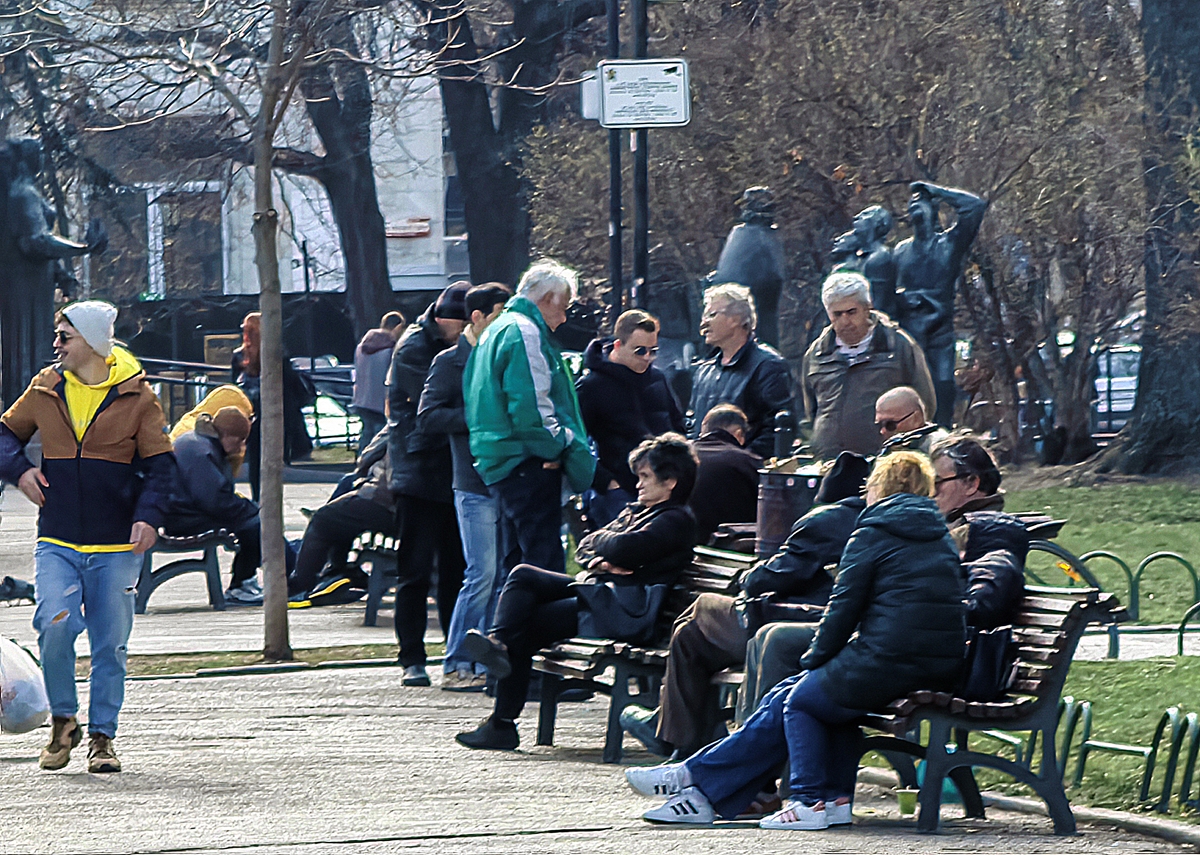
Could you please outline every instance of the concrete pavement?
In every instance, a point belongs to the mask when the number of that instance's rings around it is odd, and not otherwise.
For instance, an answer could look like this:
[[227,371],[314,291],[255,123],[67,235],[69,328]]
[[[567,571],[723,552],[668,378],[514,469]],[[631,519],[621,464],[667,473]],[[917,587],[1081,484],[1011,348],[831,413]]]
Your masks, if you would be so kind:
[[[537,705],[528,707],[520,725],[527,744],[516,753],[474,752],[455,745],[452,734],[487,714],[486,697],[400,687],[397,667],[210,678],[145,680],[130,683],[117,745],[126,770],[118,775],[88,775],[81,748],[63,772],[41,772],[34,761],[47,731],[0,737],[0,852],[9,853],[254,853],[269,855],[388,853],[419,849],[427,853],[655,853],[714,853],[737,855],[770,851],[886,853],[1000,852],[1071,853],[1182,851],[1178,846],[1116,830],[1086,827],[1077,838],[1054,838],[1047,818],[992,810],[989,820],[956,820],[958,807],[945,807],[946,830],[937,837],[917,834],[912,820],[899,817],[894,799],[883,787],[859,785],[855,825],[849,830],[813,833],[762,831],[749,822],[698,828],[650,826],[639,817],[653,803],[628,791],[620,768],[600,763],[605,698],[563,706],[554,747],[532,746]],[[627,741],[631,762],[648,764],[650,757]]]

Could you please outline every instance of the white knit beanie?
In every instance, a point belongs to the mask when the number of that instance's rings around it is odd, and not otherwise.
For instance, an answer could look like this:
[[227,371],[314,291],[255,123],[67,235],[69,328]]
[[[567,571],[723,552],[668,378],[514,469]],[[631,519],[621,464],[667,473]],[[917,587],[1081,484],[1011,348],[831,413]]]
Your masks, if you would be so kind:
[[91,348],[104,358],[110,357],[114,341],[114,326],[118,311],[117,307],[107,302],[98,300],[85,300],[68,305],[62,311],[63,315],[80,334]]

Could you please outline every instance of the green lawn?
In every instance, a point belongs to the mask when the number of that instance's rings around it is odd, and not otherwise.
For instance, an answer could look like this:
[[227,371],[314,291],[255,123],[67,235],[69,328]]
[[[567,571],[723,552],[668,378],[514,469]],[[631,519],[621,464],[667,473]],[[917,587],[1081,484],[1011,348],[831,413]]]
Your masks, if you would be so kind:
[[[1133,571],[1144,558],[1158,551],[1174,551],[1191,563],[1200,563],[1200,492],[1176,482],[1142,484],[1109,484],[1096,487],[1054,487],[1008,493],[1005,509],[1015,511],[1039,511],[1069,521],[1056,541],[1078,555],[1100,549],[1119,555]],[[1141,578],[1139,623],[1176,624],[1195,599],[1191,577],[1176,562],[1155,562]],[[1128,586],[1121,571],[1112,562],[1097,559],[1088,564],[1106,589],[1114,591],[1126,602]],[[1064,584],[1067,579],[1044,557],[1033,556],[1030,565],[1048,584]]]
[[[1127,744],[1148,745],[1161,716],[1169,706],[1179,706],[1184,713],[1200,710],[1200,657],[1171,657],[1145,660],[1082,662],[1073,662],[1064,694],[1093,704],[1093,739]],[[1137,801],[1144,765],[1142,758],[1095,752],[1089,756],[1081,787],[1067,790],[1073,804],[1133,811],[1147,810]],[[1014,794],[1033,795],[1028,789],[997,773],[982,771],[978,774],[981,786]],[[1200,824],[1200,816],[1193,810],[1179,808],[1177,801],[1188,745],[1185,739],[1181,764],[1173,783],[1170,816]],[[1151,789],[1151,800],[1156,801],[1161,792],[1167,749],[1165,745],[1161,751]],[[1075,773],[1080,735],[1077,730],[1065,778],[1069,786]],[[1192,784],[1191,798],[1198,797],[1199,780]],[[987,750],[994,744],[979,739],[979,745]]]

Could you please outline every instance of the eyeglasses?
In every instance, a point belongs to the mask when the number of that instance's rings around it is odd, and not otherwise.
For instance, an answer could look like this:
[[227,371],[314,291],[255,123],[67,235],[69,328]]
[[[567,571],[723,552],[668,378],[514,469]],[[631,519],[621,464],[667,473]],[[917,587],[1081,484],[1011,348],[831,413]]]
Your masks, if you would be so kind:
[[632,352],[639,357],[644,357],[648,356],[653,359],[657,357],[659,350],[659,346],[636,346],[632,348]]
[[887,419],[875,422],[875,426],[889,432],[896,431],[900,424],[919,412],[913,411],[903,417],[896,419]]
[[710,320],[722,314],[726,314],[727,312],[726,308],[716,309],[709,307],[711,308],[706,309],[702,315],[702,320]]
[[945,483],[951,481],[960,480],[971,476],[967,473],[962,473],[952,476],[935,478],[934,484],[935,490]]
[[77,336],[67,334],[64,330],[56,330],[54,334],[53,341],[56,344],[61,344],[65,345]]

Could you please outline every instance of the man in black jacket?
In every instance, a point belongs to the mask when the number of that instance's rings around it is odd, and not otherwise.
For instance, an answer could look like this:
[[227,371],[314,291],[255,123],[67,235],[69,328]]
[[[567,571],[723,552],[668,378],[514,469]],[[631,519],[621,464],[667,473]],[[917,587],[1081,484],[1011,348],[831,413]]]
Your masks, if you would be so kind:
[[732,403],[744,411],[750,426],[746,445],[764,458],[774,454],[773,420],[779,411],[786,410],[795,415],[791,382],[787,365],[779,353],[755,338],[757,316],[754,301],[749,289],[734,283],[713,285],[704,292],[704,308],[700,329],[706,343],[719,351],[713,358],[700,363],[696,372],[690,407],[693,415],[692,438],[699,436],[705,414],[720,403]]
[[392,468],[391,487],[398,503],[401,529],[397,560],[399,579],[395,594],[394,624],[399,646],[398,662],[404,667],[402,686],[429,686],[424,639],[427,621],[426,603],[434,566],[438,568],[437,613],[444,633],[448,632],[454,606],[462,584],[464,562],[453,502],[452,483],[453,464],[446,434],[427,434],[415,428],[418,405],[434,356],[456,343],[466,323],[465,297],[471,283],[461,280],[446,288],[420,318],[407,329],[395,347],[388,379],[389,435],[388,449]]
[[622,314],[616,321],[613,338],[603,337],[592,340],[584,354],[585,373],[576,384],[580,407],[587,433],[595,444],[598,460],[592,488],[587,495],[587,512],[594,528],[602,527],[615,518],[636,496],[636,479],[628,465],[628,454],[644,440],[671,431],[683,433],[683,415],[664,375],[653,364],[658,352],[659,321],[644,310],[634,309]]
[[758,481],[762,458],[744,446],[749,428],[745,414],[733,404],[720,404],[710,410],[703,420],[700,437],[693,443],[699,459],[697,482],[688,503],[697,519],[698,543],[706,544],[721,523],[755,522],[757,514]]
[[263,594],[256,577],[261,561],[261,540],[258,504],[236,493],[228,455],[243,452],[251,427],[250,421],[237,407],[223,407],[214,415],[202,414],[197,418],[195,428],[179,437],[175,444],[175,453],[178,464],[176,482],[164,527],[168,533],[177,536],[189,536],[223,528],[234,533],[238,540],[238,551],[234,559],[230,584],[224,596],[231,602],[244,605],[261,605]]
[[[684,758],[711,740],[712,734],[703,732],[706,694],[712,674],[743,663],[750,634],[743,621],[740,601],[720,594],[702,594],[675,622],[660,699],[662,707],[656,712],[634,706],[626,708],[621,717],[623,727],[653,751],[666,755],[674,749]],[[859,493],[868,473],[865,459],[848,453],[841,455],[823,481],[817,497],[817,506],[799,519],[782,547],[773,557],[752,567],[740,583],[746,597],[775,593],[793,603],[825,606],[834,583],[825,566],[836,564],[865,504]]]
[[464,412],[463,378],[466,362],[480,334],[500,313],[512,293],[510,288],[497,282],[472,287],[465,296],[465,313],[469,321],[456,346],[442,351],[434,359],[419,402],[416,429],[427,435],[445,435],[449,438],[453,467],[453,494],[466,568],[446,637],[442,689],[449,691],[482,691],[487,681],[486,669],[463,652],[462,643],[468,630],[484,632],[488,629],[502,574],[502,558],[499,543],[499,510],[496,502],[475,469]]

